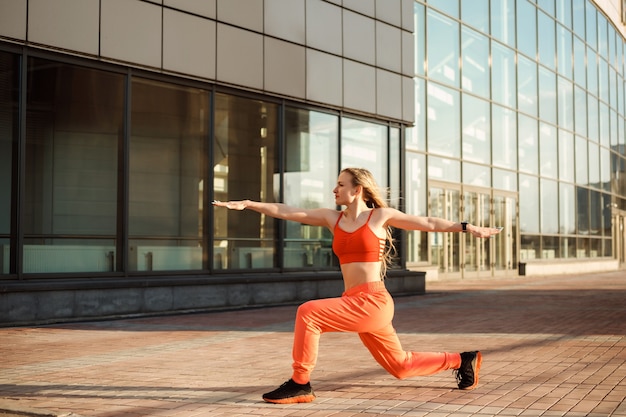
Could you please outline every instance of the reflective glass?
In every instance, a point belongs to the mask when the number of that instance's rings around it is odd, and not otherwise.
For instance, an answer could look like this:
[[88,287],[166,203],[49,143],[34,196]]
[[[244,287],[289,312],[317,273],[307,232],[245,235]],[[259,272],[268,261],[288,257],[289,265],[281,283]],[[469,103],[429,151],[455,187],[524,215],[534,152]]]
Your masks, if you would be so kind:
[[609,119],[610,117],[610,143],[612,149],[618,145],[618,124],[619,118],[617,113],[615,110],[611,109]]
[[539,11],[538,16],[538,36],[541,41],[539,43],[538,58],[540,63],[555,71],[556,46],[555,48],[556,36],[555,21],[544,13]]
[[406,128],[406,148],[409,150],[415,150],[426,151],[426,104],[425,81],[424,79],[417,77],[414,78],[415,88],[415,119],[414,126]]
[[539,204],[536,203],[540,201],[538,181],[537,177],[528,175],[520,174],[519,179],[519,206],[520,228],[520,233],[539,233]]
[[568,184],[561,182],[559,186],[559,233],[564,234],[574,234],[576,231],[576,216],[575,193],[575,186],[572,184]]
[[520,260],[525,260],[536,259],[540,258],[540,236],[521,235],[520,242]]
[[496,42],[492,42],[492,69],[491,73],[492,87],[491,89],[492,99],[496,102],[512,108],[516,107],[516,80],[515,51]]
[[557,171],[558,167],[557,136],[557,130],[554,126],[544,123],[540,123],[540,176],[556,179],[558,175]]
[[[407,172],[407,188],[406,212],[414,215],[423,216],[428,216],[428,209],[426,187],[426,159],[425,155],[411,152],[407,152],[406,156]],[[428,233],[417,231],[409,231],[406,233],[407,241],[407,262],[411,263],[428,262]]]
[[537,88],[538,83],[537,64],[534,62],[524,57],[520,56],[518,58],[518,73],[517,77],[518,85],[517,92],[518,110],[525,113],[535,116],[537,116],[538,108],[538,92]]
[[495,38],[511,47],[515,47],[515,0],[492,0],[490,13],[491,15],[491,35]]
[[559,130],[558,149],[559,175],[559,179],[563,181],[574,182],[575,180],[575,173],[574,169],[575,165],[574,158],[575,158],[573,137],[572,133],[563,130]]
[[557,25],[557,66],[559,74],[569,79],[572,79],[573,73],[573,49],[572,33],[566,28],[560,25]]
[[534,60],[536,59],[537,53],[537,35],[535,30],[532,30],[537,27],[537,10],[534,4],[528,1],[517,1],[517,12],[516,16],[517,20],[517,49],[522,53]]
[[589,175],[588,180],[591,187],[600,188],[600,158],[599,145],[595,143],[589,142],[588,147],[588,157]]
[[608,63],[604,59],[600,58],[598,61],[598,91],[599,99],[604,102],[609,103],[609,70]]
[[540,201],[539,199],[541,214],[540,213],[541,233],[548,234],[554,234],[558,233],[559,225],[558,210],[555,209],[555,196],[558,196],[557,182],[549,179],[542,178],[540,181],[541,190],[540,191]]
[[348,167],[360,167],[367,168],[374,176],[379,186],[385,188],[389,186],[388,169],[388,128],[385,126],[355,119],[343,118],[341,128],[341,169]]
[[575,115],[574,120],[575,126],[575,130],[578,135],[585,136],[587,135],[587,95],[586,91],[579,87],[575,85],[574,92],[574,107]]
[[580,136],[576,136],[575,145],[576,181],[576,184],[587,185],[589,180],[588,169],[588,142],[585,138]]
[[25,236],[24,243],[23,269],[24,273],[49,272],[112,272],[120,269],[116,246],[119,185],[118,176],[120,162],[118,158],[123,129],[125,85],[123,75],[30,57],[28,64],[28,80],[26,122],[24,210],[22,220]]
[[558,121],[559,127],[569,130],[574,130],[574,95],[572,82],[559,76],[558,79],[558,96],[557,100],[558,104]]
[[537,0],[537,2],[538,6],[550,16],[554,17],[555,15],[555,0]]
[[19,132],[19,63],[21,59],[16,55],[0,52],[0,71],[2,75],[0,79],[0,274],[8,274],[10,270],[10,256],[9,235],[11,231],[11,213],[13,169],[13,163],[14,147],[17,143]]
[[596,96],[598,95],[598,65],[597,54],[587,46],[587,88],[590,93]]
[[489,41],[487,37],[473,30],[463,27],[462,32],[462,46],[461,50],[462,64],[462,89],[468,91],[489,99],[490,87],[489,54]]
[[610,193],[611,189],[611,175],[610,154],[610,150],[601,146],[600,151],[600,179],[601,189]]
[[549,122],[555,124],[557,123],[557,98],[556,77],[555,73],[540,66],[539,71],[539,114],[541,119]]
[[586,1],[585,9],[585,38],[588,45],[596,51],[598,43],[597,40],[598,39],[597,32],[597,11],[596,7],[592,1]]
[[461,20],[465,23],[484,33],[489,33],[489,0],[472,0],[471,2],[465,1],[461,1]]
[[209,99],[206,91],[142,79],[134,78],[132,86],[132,121],[129,154],[129,269],[139,271],[162,270],[202,270],[203,192],[204,188],[203,175],[205,163],[204,142],[208,135]]
[[583,41],[577,37],[574,37],[574,44],[573,42],[574,50],[574,80],[580,87],[586,88],[587,84],[586,55],[586,47]]
[[599,140],[599,104],[597,98],[593,96],[588,94],[587,97],[587,133],[589,140],[596,142],[600,141]]
[[428,156],[428,179],[434,179],[456,183],[460,183],[461,181],[460,161],[432,156]]
[[494,189],[511,191],[516,192],[518,191],[517,182],[517,175],[515,172],[498,169],[493,169],[492,179],[493,187]]
[[414,4],[414,23],[415,27],[414,38],[415,46],[414,67],[417,75],[425,75],[426,57],[425,53],[426,45],[425,41],[426,39],[425,10],[424,6],[416,2]]
[[518,129],[519,133],[518,144],[519,166],[519,170],[537,175],[539,174],[538,163],[538,124],[537,120],[520,114],[518,117]]
[[610,147],[610,114],[608,106],[605,103],[601,102],[599,104],[599,119],[598,121],[600,144],[606,147]]
[[[338,169],[337,145],[339,134],[339,118],[334,115],[287,107],[285,111],[285,162],[284,185],[284,202],[288,205],[305,208],[331,208],[335,206],[332,190],[336,184]],[[332,251],[332,235],[326,227],[304,225],[297,222],[285,222],[285,241],[283,249],[283,264],[284,268],[330,267],[335,261]]]
[[487,166],[463,162],[462,164],[463,174],[462,172],[463,183],[474,186],[484,187],[486,188],[491,187],[491,172],[489,167]]
[[556,236],[541,236],[541,259],[554,259],[560,257],[559,244],[559,238]]
[[491,125],[490,120],[490,107],[489,102],[463,93],[462,100],[462,145],[463,159],[488,164],[491,160],[491,145],[490,141],[491,135],[490,129]]
[[[275,104],[223,94],[215,94],[215,130],[213,167],[214,181],[213,187],[215,199],[223,201],[249,199],[268,202],[278,201],[279,191],[277,151],[278,121],[278,108]],[[276,266],[275,256],[276,226],[277,221],[269,217],[247,210],[241,212],[215,209],[213,213],[214,217],[213,268],[218,269],[234,269],[271,268]]]
[[[460,53],[459,40],[459,24],[456,22],[436,12],[429,9],[427,17],[428,20],[427,25],[428,31],[427,35],[428,71],[428,76],[432,79],[451,85],[458,87],[460,86],[459,68],[459,57]],[[446,39],[446,47],[442,49],[441,44],[441,39]]]
[[492,137],[491,141],[492,145],[492,161],[493,165],[515,170],[517,167],[517,120],[516,113],[511,110],[494,104],[492,107]]
[[599,13],[597,19],[598,46],[598,54],[603,58],[609,60],[608,45],[608,23],[606,19],[602,13]]
[[[587,0],[571,0],[572,4],[573,29],[575,34],[580,38],[585,40],[585,13]],[[564,0],[562,1],[568,1]]]
[[461,131],[460,104],[459,92],[433,83],[428,83],[427,89],[428,99],[428,122],[427,143],[429,152],[452,157],[460,157],[461,146],[460,135]]
[[428,4],[430,7],[434,7],[438,9],[444,13],[458,19],[459,17],[459,0],[428,0]]
[[626,195],[626,181],[623,180],[624,173],[626,173],[626,159],[622,156],[612,152],[610,156],[611,160],[611,169],[612,175],[611,182],[612,180],[611,192],[612,192],[621,196]]
[[[605,210],[604,206],[605,206],[603,194],[598,191],[591,190],[589,194],[589,198],[590,208],[589,212],[590,216],[590,235],[597,236],[601,236],[603,232],[603,216],[605,212],[608,212],[610,216],[610,210]],[[610,203],[610,199],[607,199],[606,205]]]
[[556,0],[556,14],[557,20],[568,28],[572,29],[572,7],[573,5],[571,0]]

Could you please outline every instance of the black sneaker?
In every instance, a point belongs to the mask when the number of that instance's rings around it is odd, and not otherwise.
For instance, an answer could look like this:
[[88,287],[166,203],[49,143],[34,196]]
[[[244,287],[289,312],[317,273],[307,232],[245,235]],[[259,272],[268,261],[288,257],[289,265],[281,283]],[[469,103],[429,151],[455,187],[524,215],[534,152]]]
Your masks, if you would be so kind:
[[461,364],[460,368],[456,370],[456,377],[459,389],[464,390],[472,390],[477,386],[479,379],[479,371],[483,357],[479,351],[474,351],[472,352],[465,352],[461,353]]
[[303,403],[312,402],[316,397],[309,383],[303,384],[299,384],[290,379],[281,385],[280,387],[275,390],[265,394],[262,397],[264,401],[272,403],[280,404]]

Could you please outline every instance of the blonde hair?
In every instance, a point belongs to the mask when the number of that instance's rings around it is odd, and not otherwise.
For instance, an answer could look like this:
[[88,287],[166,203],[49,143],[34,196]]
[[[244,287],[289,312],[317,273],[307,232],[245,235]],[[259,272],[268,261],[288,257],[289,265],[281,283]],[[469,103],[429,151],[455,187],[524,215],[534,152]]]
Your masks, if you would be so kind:
[[[363,190],[363,199],[367,206],[371,208],[382,208],[389,207],[385,199],[382,197],[380,189],[373,175],[369,170],[362,168],[356,168],[350,167],[342,170],[341,173],[349,173],[352,177],[352,186],[361,186]],[[382,257],[381,276],[384,280],[388,267],[391,266],[392,260],[396,252],[390,226],[386,228],[386,239],[387,243]]]

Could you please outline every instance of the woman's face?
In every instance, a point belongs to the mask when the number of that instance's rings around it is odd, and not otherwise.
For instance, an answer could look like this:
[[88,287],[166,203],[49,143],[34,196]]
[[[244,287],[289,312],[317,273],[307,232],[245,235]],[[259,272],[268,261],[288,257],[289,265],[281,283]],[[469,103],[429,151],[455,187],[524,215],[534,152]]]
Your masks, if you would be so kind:
[[336,187],[332,190],[335,196],[335,203],[338,205],[347,205],[354,201],[360,194],[360,187],[355,187],[352,183],[353,177],[350,173],[346,172],[341,172],[338,178]]

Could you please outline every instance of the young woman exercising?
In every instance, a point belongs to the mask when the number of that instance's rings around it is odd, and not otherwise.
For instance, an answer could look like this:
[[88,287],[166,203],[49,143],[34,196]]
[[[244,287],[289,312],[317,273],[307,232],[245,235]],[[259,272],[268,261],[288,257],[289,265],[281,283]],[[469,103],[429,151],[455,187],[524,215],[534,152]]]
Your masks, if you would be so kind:
[[390,227],[431,232],[467,232],[479,238],[487,238],[500,232],[500,228],[479,227],[470,224],[454,222],[439,218],[413,216],[387,206],[371,173],[367,169],[347,168],[341,170],[334,192],[336,205],[347,207],[342,211],[331,209],[302,209],[279,203],[263,203],[249,200],[224,202],[214,201],[213,205],[236,210],[250,209],[269,216],[310,225],[328,227],[333,233],[333,250],[339,259],[345,290],[341,297],[313,300],[304,303],[298,308],[295,323],[293,350],[293,373],[290,379],[275,390],[263,395],[264,401],[283,404],[314,401],[315,395],[310,384],[310,376],[316,363],[320,336],[326,332],[355,332],[378,363],[393,376],[400,379],[416,376],[430,375],[449,369],[456,370],[458,389],[469,390],[477,386],[482,357],[478,351],[460,353],[404,351],[393,326],[394,303],[383,282],[393,248]]

